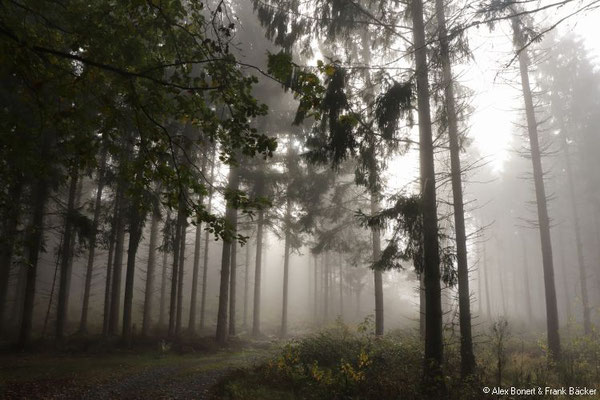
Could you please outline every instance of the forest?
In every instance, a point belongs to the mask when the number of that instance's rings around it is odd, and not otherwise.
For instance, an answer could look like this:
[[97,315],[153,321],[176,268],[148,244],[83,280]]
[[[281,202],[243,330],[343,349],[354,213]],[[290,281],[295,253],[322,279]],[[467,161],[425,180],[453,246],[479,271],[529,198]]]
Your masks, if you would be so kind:
[[600,399],[600,28],[600,0],[0,0],[0,398],[20,399]]

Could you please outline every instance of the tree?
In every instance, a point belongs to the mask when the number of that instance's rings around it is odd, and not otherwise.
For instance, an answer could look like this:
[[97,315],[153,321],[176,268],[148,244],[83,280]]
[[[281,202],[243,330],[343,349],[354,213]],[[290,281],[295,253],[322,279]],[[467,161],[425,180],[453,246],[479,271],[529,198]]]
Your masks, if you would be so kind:
[[429,99],[430,100],[424,23],[423,5],[420,0],[413,0],[411,4],[416,72],[416,77],[419,124],[420,179],[422,202],[423,232],[423,239],[425,306],[425,361],[424,378],[427,385],[432,385],[432,392],[438,392],[444,389],[444,383],[440,378],[443,358],[442,315],[440,277],[440,269],[435,182],[435,172]]
[[526,42],[523,31],[522,20],[515,16],[512,20],[512,25],[514,36],[514,42],[518,57],[521,82],[526,113],[534,180],[543,263],[545,293],[546,297],[547,331],[549,349],[554,359],[560,359],[560,345],[559,326],[557,305],[550,228],[550,222],[548,214],[547,203],[538,137],[537,124],[531,91],[528,68],[529,64],[526,47],[524,48]]
[[442,65],[443,84],[445,95],[445,104],[448,127],[448,135],[450,144],[451,174],[456,241],[458,273],[459,309],[461,344],[461,375],[465,377],[474,373],[475,363],[472,340],[469,281],[469,274],[467,258],[467,250],[464,205],[462,183],[462,173],[460,157],[460,150],[457,113],[455,102],[454,85],[451,66],[449,42],[446,25],[445,8],[443,0],[436,0],[436,14],[438,22],[440,53]]

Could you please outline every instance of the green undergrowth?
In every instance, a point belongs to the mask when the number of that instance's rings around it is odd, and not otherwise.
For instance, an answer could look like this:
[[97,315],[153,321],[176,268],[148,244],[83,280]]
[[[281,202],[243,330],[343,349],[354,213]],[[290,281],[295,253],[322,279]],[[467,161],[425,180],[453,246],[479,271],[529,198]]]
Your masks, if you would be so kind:
[[[422,386],[423,344],[418,336],[408,331],[393,332],[381,337],[372,336],[371,320],[367,320],[353,329],[339,322],[333,327],[305,337],[288,341],[275,356],[255,367],[237,370],[220,381],[213,393],[214,398],[236,400],[251,399],[422,399],[425,388]],[[475,374],[467,379],[461,379],[459,348],[456,332],[447,332],[445,352],[444,378],[449,399],[517,398],[513,396],[486,396],[483,388],[546,388],[579,387],[596,388],[600,380],[600,343],[596,335],[586,336],[577,333],[569,337],[564,335],[562,360],[556,363],[550,359],[542,336],[512,334],[507,321],[498,321],[476,333],[477,370]],[[537,393],[531,396],[521,395],[518,399],[561,399],[569,396],[541,395]],[[600,396],[588,396],[584,398],[600,398]]]

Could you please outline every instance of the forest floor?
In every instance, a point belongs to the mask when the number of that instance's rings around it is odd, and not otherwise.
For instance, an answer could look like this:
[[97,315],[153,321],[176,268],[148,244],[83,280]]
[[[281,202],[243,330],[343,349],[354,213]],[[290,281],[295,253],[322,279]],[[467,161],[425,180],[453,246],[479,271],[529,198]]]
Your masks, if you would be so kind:
[[218,350],[207,353],[189,352],[183,355],[173,352],[124,350],[105,353],[33,353],[0,355],[0,398],[7,399],[203,399],[211,398],[211,388],[225,375],[241,368],[251,367],[272,355],[270,346],[249,346],[230,350]]

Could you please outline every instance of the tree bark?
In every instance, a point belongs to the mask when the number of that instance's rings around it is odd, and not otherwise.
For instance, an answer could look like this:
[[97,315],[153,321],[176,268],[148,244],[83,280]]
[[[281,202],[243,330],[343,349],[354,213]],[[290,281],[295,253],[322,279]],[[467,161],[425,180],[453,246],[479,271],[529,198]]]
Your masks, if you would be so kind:
[[291,200],[289,196],[289,187],[288,191],[286,207],[285,228],[284,251],[283,279],[282,314],[280,331],[280,335],[283,339],[287,334],[288,322],[288,308],[289,274],[290,243],[290,228],[289,226],[291,222]]
[[160,213],[157,205],[155,210],[153,211],[150,229],[150,234],[148,256],[146,275],[146,280],[144,296],[144,303],[142,327],[142,335],[146,337],[150,336],[150,332],[152,321],[152,316],[154,299],[154,295],[156,260],[156,255],[158,236],[158,229],[160,222]]
[[118,335],[120,309],[121,281],[125,235],[125,223],[122,219],[124,218],[123,189],[119,190],[120,196],[117,197],[117,205],[116,232],[114,260],[112,270],[112,274],[110,309],[109,326],[108,330],[110,334]]
[[185,217],[183,209],[183,202],[180,198],[180,207],[178,211],[175,229],[175,237],[173,243],[173,258],[171,284],[169,314],[169,320],[168,337],[172,339],[175,337],[176,331],[176,323],[177,301],[178,282],[179,262],[179,254],[180,252],[182,231],[181,228],[183,225],[182,221]]
[[430,100],[427,59],[423,15],[423,5],[421,0],[413,0],[411,10],[413,29],[417,83],[418,112],[420,144],[419,148],[420,156],[420,178],[422,202],[423,232],[424,262],[424,283],[426,302],[424,380],[424,386],[435,396],[445,392],[445,386],[442,376],[443,348],[442,314],[437,211],[435,184],[434,152],[430,111]]
[[137,253],[140,243],[145,216],[138,208],[137,202],[131,202],[129,216],[129,236],[127,262],[124,298],[123,327],[122,325],[122,337],[125,342],[130,344],[132,339],[132,315],[136,258]]
[[[205,235],[203,263],[202,290],[200,312],[200,328],[202,331],[205,327],[206,292],[207,288],[208,261],[210,237],[210,233],[207,229]],[[209,186],[208,205],[207,210],[209,214],[212,212],[213,188],[215,164],[216,162],[216,147],[213,147],[213,151],[211,165],[211,169]]]
[[104,300],[103,315],[103,335],[106,336],[110,333],[109,329],[110,313],[111,290],[112,274],[112,267],[114,260],[114,254],[116,238],[116,227],[118,215],[118,209],[115,203],[115,208],[109,240],[109,249],[107,259]]
[[535,189],[543,264],[546,304],[547,326],[548,344],[551,355],[555,360],[559,360],[561,351],[559,329],[559,324],[554,274],[550,228],[542,165],[538,137],[537,124],[529,80],[527,50],[524,46],[521,30],[517,17],[513,17],[513,28],[515,36],[515,43],[517,47],[523,95],[526,111]]
[[313,287],[314,290],[313,295],[314,296],[313,303],[314,308],[313,313],[313,319],[316,325],[318,322],[318,268],[318,260],[317,255],[313,255],[314,264]]
[[182,220],[181,232],[178,269],[177,302],[176,316],[175,337],[179,338],[181,334],[182,328],[183,299],[184,268],[185,264],[185,251],[186,247],[187,225],[187,218],[184,214],[184,218]]
[[[216,339],[219,344],[226,344],[228,336],[228,316],[229,294],[230,276],[231,258],[232,244],[237,238],[225,237],[223,243],[221,265],[220,284],[216,334]],[[231,166],[229,174],[228,185],[229,191],[234,191],[238,189],[239,182],[238,169],[236,166]],[[237,211],[229,201],[226,208],[226,219],[230,228],[235,229]]]
[[86,334],[88,329],[87,325],[88,319],[89,301],[91,290],[91,285],[93,273],[95,253],[96,249],[96,237],[98,233],[98,227],[100,216],[102,200],[102,196],[105,183],[105,175],[107,156],[107,148],[103,147],[100,163],[98,170],[98,180],[96,196],[94,207],[94,211],[91,231],[88,239],[89,249],[86,271],[84,289],[83,302],[79,330],[82,333]]
[[339,263],[339,289],[340,309],[340,317],[342,321],[344,320],[343,305],[343,258],[341,253],[340,252]]
[[[228,333],[231,337],[236,335],[236,305],[237,283],[237,242],[235,239],[231,244],[230,276],[229,301],[229,316]],[[237,232],[237,219],[238,221],[237,209],[234,209],[232,213],[232,223],[234,231]]]
[[[375,311],[375,335],[379,336],[383,335],[384,329],[384,317],[383,286],[382,271],[375,268],[373,272],[374,276]],[[372,226],[372,245],[373,263],[378,262],[381,257],[380,229],[376,226]],[[375,193],[371,193],[370,198],[371,214],[375,214],[379,212],[379,203]]]
[[245,244],[246,249],[245,252],[245,261],[244,292],[244,296],[243,319],[243,324],[244,328],[247,328],[248,304],[249,306],[249,279],[250,257],[250,249],[249,242]]
[[19,347],[24,348],[28,346],[31,340],[33,316],[35,294],[36,290],[36,283],[39,254],[42,244],[44,228],[43,224],[44,212],[48,194],[48,186],[47,182],[44,178],[39,177],[34,185],[32,192],[32,210],[31,221],[28,227],[25,245],[27,260],[26,276],[24,292],[23,309],[20,327],[19,338]]
[[[257,337],[261,334],[260,329],[261,294],[261,282],[262,250],[263,240],[264,218],[264,210],[261,208],[258,212],[257,223],[257,234],[256,245],[255,266],[254,287],[253,308],[253,319],[252,336]],[[263,195],[264,185],[263,178],[259,178],[257,193],[259,197]]]
[[436,13],[438,24],[444,91],[450,150],[451,166],[451,175],[456,242],[458,278],[459,318],[461,341],[461,377],[466,377],[474,373],[475,367],[475,359],[473,351],[470,302],[469,278],[464,210],[464,205],[462,183],[462,175],[458,126],[454,89],[450,57],[449,42],[446,25],[445,8],[443,0],[436,0]]
[[3,221],[5,221],[4,230],[0,239],[0,334],[3,334],[6,326],[4,317],[6,312],[8,286],[13,256],[15,239],[18,231],[18,226],[20,214],[20,208],[23,184],[22,180],[18,176],[10,186],[8,191],[11,201],[7,202]]
[[[166,294],[168,262],[168,255],[169,253],[166,246],[170,238],[168,236],[169,233],[165,230],[164,246],[162,250],[163,251],[162,270],[161,282],[160,295],[159,318],[158,326],[162,329],[165,325]],[[171,218],[171,213],[169,210],[165,220],[165,224],[168,224]]]
[[71,167],[69,190],[67,206],[65,217],[63,240],[62,244],[59,285],[57,309],[56,334],[56,338],[61,342],[64,338],[68,315],[68,307],[70,291],[70,279],[72,271],[72,267],[73,247],[72,249],[74,235],[73,228],[73,214],[74,214],[78,180],[79,176],[78,166],[77,163]]

